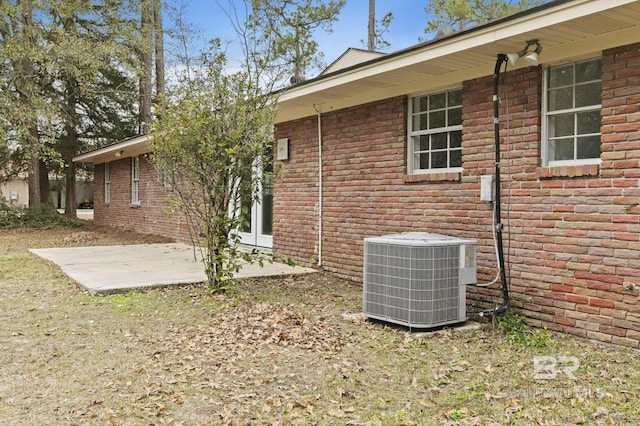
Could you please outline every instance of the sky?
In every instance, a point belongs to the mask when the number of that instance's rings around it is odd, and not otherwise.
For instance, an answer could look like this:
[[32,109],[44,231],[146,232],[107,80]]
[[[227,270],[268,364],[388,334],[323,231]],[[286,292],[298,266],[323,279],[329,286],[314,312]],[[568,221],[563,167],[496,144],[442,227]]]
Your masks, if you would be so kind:
[[[324,62],[328,65],[336,59],[350,47],[367,48],[363,41],[367,39],[368,0],[346,0],[346,4],[342,9],[337,22],[333,23],[333,31],[330,35],[318,30],[317,34],[320,50],[324,55]],[[383,51],[390,52],[402,49],[418,43],[420,36],[424,36],[423,32],[427,21],[427,15],[425,11],[427,0],[376,0],[376,15],[379,19],[390,10],[395,15],[387,33],[382,36],[392,45]],[[187,4],[187,19],[196,27],[203,31],[208,38],[219,37],[223,40],[228,40],[233,38],[234,33],[226,17],[222,13],[215,0],[167,0],[168,3],[183,1]],[[226,0],[218,0],[222,4],[226,4]]]

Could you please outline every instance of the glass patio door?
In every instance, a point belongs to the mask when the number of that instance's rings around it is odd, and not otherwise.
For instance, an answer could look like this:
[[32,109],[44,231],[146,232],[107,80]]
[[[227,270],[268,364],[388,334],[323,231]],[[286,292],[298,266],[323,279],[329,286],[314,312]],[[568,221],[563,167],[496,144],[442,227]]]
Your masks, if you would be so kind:
[[[258,199],[260,201],[252,204],[250,200],[243,200],[240,207],[248,213],[244,224],[240,227],[239,234],[242,244],[259,247],[272,248],[273,219],[273,167],[270,163],[261,173],[262,183],[259,189],[260,193]],[[260,173],[257,177],[260,178]]]

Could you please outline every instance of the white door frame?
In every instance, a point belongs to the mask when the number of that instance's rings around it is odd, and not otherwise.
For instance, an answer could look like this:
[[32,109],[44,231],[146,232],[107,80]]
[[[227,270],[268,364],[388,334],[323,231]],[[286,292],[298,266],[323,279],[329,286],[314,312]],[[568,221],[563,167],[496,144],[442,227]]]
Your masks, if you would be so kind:
[[[241,243],[246,245],[267,248],[272,248],[273,244],[273,238],[272,234],[265,234],[263,227],[265,210],[264,212],[264,198],[262,195],[262,183],[259,186],[260,195],[257,202],[254,202],[251,207],[250,215],[251,219],[249,224],[250,226],[250,232],[238,232]],[[258,167],[254,167],[253,176],[262,182],[262,171]],[[271,192],[271,197],[273,197],[273,192],[272,181],[269,189]],[[237,206],[236,208],[241,208],[241,206]]]

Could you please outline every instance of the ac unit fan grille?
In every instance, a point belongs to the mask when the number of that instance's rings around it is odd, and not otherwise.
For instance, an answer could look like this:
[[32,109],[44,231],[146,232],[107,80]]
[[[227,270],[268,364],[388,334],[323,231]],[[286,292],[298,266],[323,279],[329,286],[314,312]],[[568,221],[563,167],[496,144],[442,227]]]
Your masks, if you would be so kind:
[[460,268],[461,246],[457,244],[421,246],[403,245],[369,242],[365,241],[364,312],[367,316],[412,327],[425,328],[465,321],[465,287],[460,284]]

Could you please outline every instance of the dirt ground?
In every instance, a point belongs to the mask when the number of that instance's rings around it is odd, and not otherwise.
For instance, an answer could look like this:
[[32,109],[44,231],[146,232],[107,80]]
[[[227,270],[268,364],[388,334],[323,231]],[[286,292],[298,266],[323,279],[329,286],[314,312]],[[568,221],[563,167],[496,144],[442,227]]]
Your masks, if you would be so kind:
[[606,347],[547,332],[541,333],[524,327],[506,332],[495,323],[486,323],[479,330],[467,332],[446,329],[425,335],[361,318],[361,286],[323,274],[236,282],[226,294],[211,294],[205,285],[140,291],[100,297],[84,293],[54,265],[27,252],[28,248],[162,242],[166,240],[88,225],[80,229],[0,230],[0,425],[147,425],[151,424],[202,425],[509,425],[640,424],[640,352],[625,348]]

